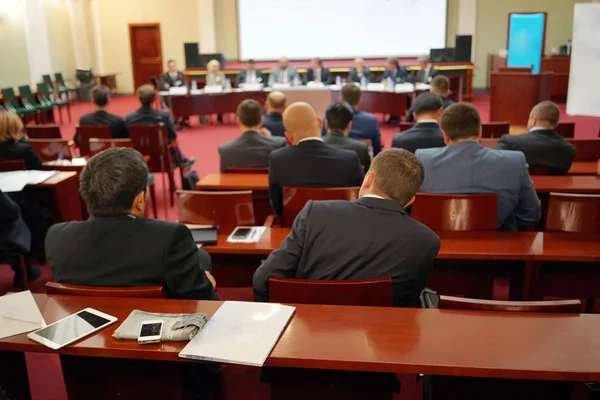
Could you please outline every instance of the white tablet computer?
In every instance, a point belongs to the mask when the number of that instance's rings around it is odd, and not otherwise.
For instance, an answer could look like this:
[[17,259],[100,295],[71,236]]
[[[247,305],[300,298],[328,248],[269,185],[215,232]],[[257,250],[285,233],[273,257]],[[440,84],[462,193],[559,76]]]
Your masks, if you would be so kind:
[[91,308],[86,309],[66,317],[34,332],[28,333],[28,338],[55,350],[61,348],[95,332],[117,321],[117,318]]

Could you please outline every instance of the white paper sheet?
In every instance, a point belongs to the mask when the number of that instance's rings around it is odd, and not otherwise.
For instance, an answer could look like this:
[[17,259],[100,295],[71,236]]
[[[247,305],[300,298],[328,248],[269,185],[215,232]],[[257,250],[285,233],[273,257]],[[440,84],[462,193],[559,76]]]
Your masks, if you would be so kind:
[[30,291],[25,291],[0,297],[0,338],[3,338],[32,331],[46,326],[45,322]]
[[26,185],[30,184],[34,185],[45,181],[57,173],[59,171],[49,171],[27,170],[17,170],[19,171],[0,172],[0,189],[4,192],[20,192]]

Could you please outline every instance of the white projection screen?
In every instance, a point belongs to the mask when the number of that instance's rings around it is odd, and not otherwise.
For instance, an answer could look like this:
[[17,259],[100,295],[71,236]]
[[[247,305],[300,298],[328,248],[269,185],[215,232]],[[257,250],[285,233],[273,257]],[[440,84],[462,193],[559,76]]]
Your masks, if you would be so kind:
[[240,59],[273,60],[286,56],[291,59],[309,59],[315,57],[335,59],[362,57],[384,57],[388,56],[409,57],[429,53],[430,48],[445,48],[446,39],[447,0],[238,0],[239,41]]

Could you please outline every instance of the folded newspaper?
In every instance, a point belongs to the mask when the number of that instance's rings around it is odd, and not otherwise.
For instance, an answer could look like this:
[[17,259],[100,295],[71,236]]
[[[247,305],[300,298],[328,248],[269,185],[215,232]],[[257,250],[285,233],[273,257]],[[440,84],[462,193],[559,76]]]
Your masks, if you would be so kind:
[[186,314],[167,314],[146,312],[139,310],[133,310],[125,320],[113,334],[116,339],[124,339],[137,340],[142,323],[151,320],[159,320],[163,321],[163,325],[161,341],[190,341],[206,323],[206,313]]

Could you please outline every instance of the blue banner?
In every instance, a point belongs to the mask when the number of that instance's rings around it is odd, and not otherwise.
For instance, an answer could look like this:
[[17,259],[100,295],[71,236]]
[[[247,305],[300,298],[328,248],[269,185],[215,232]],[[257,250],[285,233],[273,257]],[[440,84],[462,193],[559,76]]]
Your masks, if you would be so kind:
[[528,67],[533,66],[533,73],[539,73],[540,69],[542,55],[545,24],[545,14],[540,13],[534,14],[511,14],[510,17],[507,66],[512,67]]

